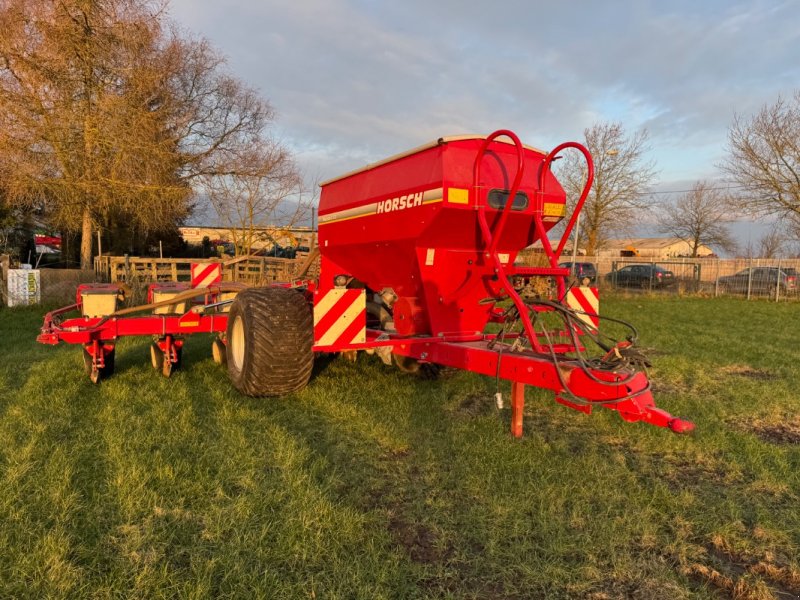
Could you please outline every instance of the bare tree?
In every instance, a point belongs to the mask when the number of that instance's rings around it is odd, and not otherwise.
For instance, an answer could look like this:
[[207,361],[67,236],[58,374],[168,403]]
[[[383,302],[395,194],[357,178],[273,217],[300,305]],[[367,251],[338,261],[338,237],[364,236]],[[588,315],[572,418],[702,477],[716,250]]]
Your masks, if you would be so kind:
[[282,237],[286,237],[290,228],[295,226],[307,216],[311,207],[310,196],[304,194],[300,173],[288,152],[280,143],[273,141],[269,144],[247,149],[241,152],[233,173],[221,176],[213,175],[204,179],[209,200],[222,223],[229,229],[237,254],[250,254],[255,243],[265,228],[270,230],[271,242],[276,243]]
[[800,89],[794,93],[792,100],[778,99],[774,104],[765,106],[751,119],[735,116],[728,135],[728,156],[721,166],[742,189],[733,199],[737,207],[744,213],[760,217],[769,216],[778,216],[786,219],[796,226],[800,226]]
[[[648,133],[643,130],[631,136],[627,135],[620,123],[600,123],[584,130],[586,146],[592,154],[595,170],[595,178],[581,215],[579,244],[584,245],[588,255],[594,255],[614,233],[628,230],[632,224],[641,219],[642,211],[650,204],[646,191],[654,182],[656,175],[654,163],[645,159],[645,155],[648,150]],[[586,171],[582,157],[576,153],[569,153],[558,169],[558,177],[573,203],[578,197],[585,183]]]
[[81,267],[91,268],[92,228],[111,219],[142,231],[172,227],[192,209],[192,187],[199,178],[234,173],[241,148],[261,146],[265,130],[274,118],[271,107],[254,92],[224,72],[224,62],[205,41],[186,38],[166,21],[163,4],[156,0],[5,0],[0,7],[0,172],[13,203],[43,207],[55,224],[69,231],[82,231]]
[[764,258],[778,258],[783,255],[787,245],[788,239],[786,233],[779,224],[775,224],[759,239],[758,246],[758,256]]
[[692,252],[692,257],[698,257],[698,250],[701,245],[713,246],[726,251],[735,251],[736,245],[727,225],[733,220],[726,197],[706,181],[698,181],[691,191],[679,197],[675,204],[665,204],[656,215],[660,232],[682,239],[688,243]]

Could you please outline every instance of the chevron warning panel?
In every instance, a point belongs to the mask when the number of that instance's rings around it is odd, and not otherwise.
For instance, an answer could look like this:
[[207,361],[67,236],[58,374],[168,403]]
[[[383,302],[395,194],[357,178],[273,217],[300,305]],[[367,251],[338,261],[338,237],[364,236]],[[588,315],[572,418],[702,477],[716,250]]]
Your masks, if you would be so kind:
[[314,307],[314,338],[316,346],[346,346],[353,344],[366,342],[366,291],[362,289],[333,289],[322,295],[317,297]]
[[191,288],[205,287],[219,283],[222,279],[222,265],[219,263],[191,263]]
[[580,319],[596,328],[599,326],[599,293],[597,288],[582,286],[576,288],[572,288],[568,291],[566,299],[567,306],[577,311]]

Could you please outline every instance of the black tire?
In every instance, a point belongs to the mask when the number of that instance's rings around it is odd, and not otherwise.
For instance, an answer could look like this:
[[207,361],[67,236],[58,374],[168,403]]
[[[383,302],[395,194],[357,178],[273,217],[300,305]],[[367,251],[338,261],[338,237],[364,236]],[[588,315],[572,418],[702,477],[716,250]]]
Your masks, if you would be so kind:
[[237,295],[231,307],[228,320],[226,354],[228,373],[234,387],[243,394],[256,397],[277,396],[300,390],[308,384],[313,365],[313,321],[310,307],[301,294],[296,291],[285,288],[262,288],[245,290]]

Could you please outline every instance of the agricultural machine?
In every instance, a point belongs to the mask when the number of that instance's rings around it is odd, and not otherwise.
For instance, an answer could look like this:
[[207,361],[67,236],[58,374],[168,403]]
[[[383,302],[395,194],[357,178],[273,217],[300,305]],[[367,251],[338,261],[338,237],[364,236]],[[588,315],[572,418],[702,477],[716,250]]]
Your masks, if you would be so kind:
[[[148,305],[117,310],[120,287],[96,285],[79,288],[76,304],[48,314],[38,341],[53,344],[63,341],[82,345],[87,372],[94,382],[113,373],[115,342],[124,335],[152,335],[151,362],[167,376],[180,364],[184,337],[195,332],[218,333],[212,348],[215,360],[226,364],[233,387],[250,396],[275,396],[297,391],[309,383],[315,353],[372,353],[408,372],[453,367],[511,381],[511,434],[521,437],[525,385],[553,390],[556,402],[589,414],[596,406],[616,410],[625,421],[641,421],[680,433],[691,431],[694,425],[655,406],[646,374],[647,359],[636,349],[636,332],[632,327],[622,341],[609,337],[600,323],[597,290],[572,283],[569,270],[556,266],[593,182],[593,164],[589,152],[580,144],[567,141],[548,153],[523,145],[512,131],[500,130],[489,135],[444,138],[321,184],[318,245],[320,277],[245,289],[232,284],[217,283],[196,288],[154,284]],[[564,151],[579,151],[586,159],[587,182],[568,219],[565,192],[551,170],[552,163]],[[533,267],[516,265],[518,253],[538,240],[547,265]],[[565,222],[559,242],[551,243],[547,234],[559,222]],[[531,294],[531,282],[549,282]],[[66,314],[76,309],[82,315],[66,319]]]

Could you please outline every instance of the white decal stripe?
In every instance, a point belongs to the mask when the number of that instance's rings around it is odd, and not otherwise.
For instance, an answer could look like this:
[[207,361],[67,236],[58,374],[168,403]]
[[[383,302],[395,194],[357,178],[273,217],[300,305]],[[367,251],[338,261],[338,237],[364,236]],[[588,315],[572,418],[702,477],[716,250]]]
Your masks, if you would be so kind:
[[218,263],[193,263],[191,266],[191,286],[194,288],[203,287],[207,287],[221,281],[222,277],[222,266]]
[[438,200],[443,200],[443,188],[438,188],[423,192],[423,203],[432,203]]
[[364,205],[324,215],[319,217],[319,223],[322,224],[332,221],[349,219],[376,213],[378,203],[372,203],[370,204]]

